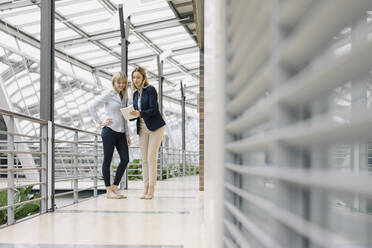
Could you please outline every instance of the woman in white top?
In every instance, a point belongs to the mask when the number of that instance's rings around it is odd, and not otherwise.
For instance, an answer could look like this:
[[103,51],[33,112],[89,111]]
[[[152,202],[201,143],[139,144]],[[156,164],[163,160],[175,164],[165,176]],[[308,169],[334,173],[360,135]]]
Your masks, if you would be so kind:
[[[102,128],[101,136],[103,144],[104,156],[102,170],[107,193],[107,198],[114,199],[127,198],[119,192],[118,187],[119,184],[129,161],[128,146],[131,144],[127,122],[123,117],[120,109],[126,107],[128,103],[127,94],[127,78],[124,72],[116,72],[112,79],[112,90],[105,92],[92,103],[90,107],[90,111],[94,119]],[[114,150],[115,146],[119,154],[120,160],[116,173],[113,185],[111,185],[110,178],[110,166]],[[97,106],[102,106],[103,104],[105,108],[105,114],[103,118],[99,118],[97,114]]]

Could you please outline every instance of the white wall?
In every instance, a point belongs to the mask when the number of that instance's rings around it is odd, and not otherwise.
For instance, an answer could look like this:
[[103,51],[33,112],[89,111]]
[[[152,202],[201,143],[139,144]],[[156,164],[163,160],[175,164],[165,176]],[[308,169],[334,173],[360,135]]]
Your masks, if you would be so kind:
[[211,247],[218,248],[222,247],[222,207],[223,179],[223,155],[224,151],[223,147],[224,107],[223,97],[225,68],[224,41],[224,31],[225,27],[224,20],[224,0],[215,0],[213,1],[205,1],[205,91],[205,120],[204,124],[205,134],[205,174],[204,178],[205,182],[205,217],[206,247]]

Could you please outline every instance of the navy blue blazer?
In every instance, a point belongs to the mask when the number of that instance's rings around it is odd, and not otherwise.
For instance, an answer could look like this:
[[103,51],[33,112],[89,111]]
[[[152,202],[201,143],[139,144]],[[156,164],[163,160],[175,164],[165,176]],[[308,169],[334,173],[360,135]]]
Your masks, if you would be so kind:
[[[157,95],[156,89],[153,86],[149,85],[143,88],[141,99],[140,98],[141,104],[141,108],[140,115],[143,119],[147,127],[150,131],[154,131],[166,124],[160,113],[158,106]],[[138,110],[138,98],[139,94],[138,90],[133,93],[133,106],[135,110]],[[133,120],[137,120],[136,127],[137,125],[137,135],[140,131],[140,124],[139,119],[141,118],[131,119]]]

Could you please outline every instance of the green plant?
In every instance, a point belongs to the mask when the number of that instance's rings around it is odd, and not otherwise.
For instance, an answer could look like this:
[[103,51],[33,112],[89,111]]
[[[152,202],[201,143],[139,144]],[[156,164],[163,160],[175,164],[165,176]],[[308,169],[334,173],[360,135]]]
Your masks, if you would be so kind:
[[137,159],[136,159],[129,163],[128,168],[128,180],[141,180],[142,178],[141,173],[142,165],[138,162],[141,162]]
[[[177,164],[176,166],[173,164],[168,164],[168,167],[164,167],[163,166],[162,173],[162,179],[167,179],[167,175],[166,177],[167,172],[167,168],[168,168],[168,178],[178,177],[183,175],[183,165],[181,164]],[[199,174],[199,167],[187,164],[185,166],[185,175],[187,176],[191,175],[195,175]]]
[[[36,202],[27,203],[23,205],[19,206],[16,207],[15,212],[15,219],[18,220],[31,215],[38,213],[40,210],[40,201],[34,201]],[[24,187],[16,188],[14,192],[14,203],[18,203],[38,198],[40,197],[40,193],[31,194],[32,188],[34,186],[27,186],[29,187]],[[8,203],[8,194],[7,190],[1,190],[0,193],[0,206],[6,206]],[[7,220],[7,209],[0,211],[0,225],[6,224]]]
[[[7,204],[7,190],[1,190],[0,193],[0,206],[6,206]],[[5,224],[7,221],[7,210],[5,209],[6,210],[1,210],[0,213],[0,225]]]

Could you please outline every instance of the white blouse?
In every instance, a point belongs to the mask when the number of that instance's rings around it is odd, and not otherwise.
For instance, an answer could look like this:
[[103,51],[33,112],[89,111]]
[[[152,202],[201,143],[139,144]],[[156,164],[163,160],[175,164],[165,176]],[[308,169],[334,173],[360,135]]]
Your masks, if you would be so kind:
[[[112,119],[112,123],[106,126],[110,127],[114,131],[123,133],[124,131],[129,136],[129,131],[127,122],[124,118],[120,110],[122,108],[127,107],[128,103],[128,99],[126,95],[121,99],[119,94],[111,89],[110,91],[106,91],[101,95],[96,98],[92,103],[89,108],[91,115],[98,125],[99,121],[104,121],[110,118]],[[104,104],[105,110],[105,114],[102,119],[98,117],[97,112],[97,107]]]

